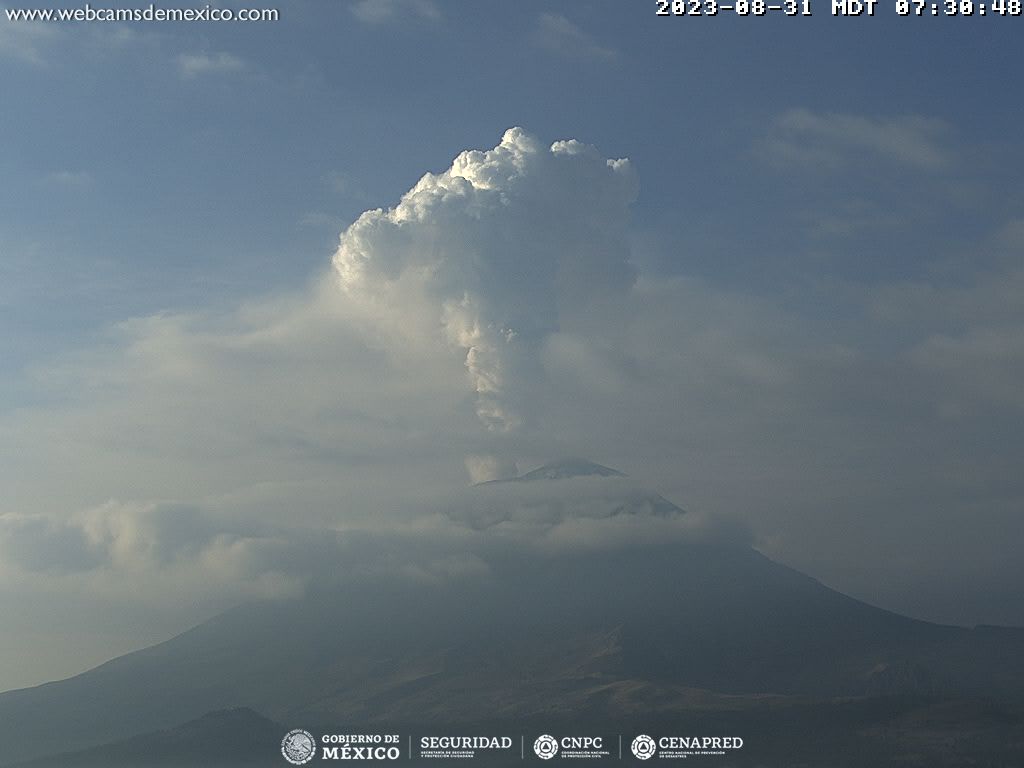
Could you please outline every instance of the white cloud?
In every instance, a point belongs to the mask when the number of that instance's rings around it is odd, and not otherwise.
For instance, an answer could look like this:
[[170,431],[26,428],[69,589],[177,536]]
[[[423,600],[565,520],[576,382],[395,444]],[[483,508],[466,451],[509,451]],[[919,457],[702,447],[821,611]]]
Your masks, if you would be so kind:
[[472,483],[479,483],[512,478],[518,476],[519,472],[516,461],[512,458],[492,455],[470,455],[465,458],[465,465]]
[[546,11],[540,15],[533,39],[536,44],[550,52],[564,57],[588,61],[613,62],[619,59],[620,55],[615,49],[602,45],[592,36],[583,30],[563,15]]
[[223,499],[192,503],[111,501],[60,519],[38,515],[0,515],[0,589],[17,588],[40,595],[69,592],[85,599],[166,605],[180,611],[182,605],[221,608],[241,599],[291,597],[314,585],[318,588],[357,581],[371,585],[382,580],[436,585],[488,577],[493,560],[504,563],[598,551],[638,552],[653,544],[674,541],[737,542],[747,536],[740,526],[708,515],[685,513],[623,478],[595,477],[526,483],[496,483],[443,494],[422,494],[404,514],[348,519],[339,515],[331,527],[304,527],[278,515],[275,520],[241,512]]
[[337,195],[345,199],[363,202],[371,202],[360,180],[350,173],[335,170],[324,175],[324,182],[328,189]]
[[441,19],[441,13],[437,5],[431,0],[360,0],[351,6],[352,12],[358,20],[364,23],[376,25],[404,19],[420,19],[435,21]]
[[604,160],[595,149],[572,140],[545,147],[521,129],[510,129],[494,150],[463,152],[444,173],[425,175],[394,209],[367,211],[343,235],[333,263],[347,295],[400,324],[442,329],[449,344],[461,351],[477,401],[477,415],[495,433],[516,430],[525,416],[521,381],[537,363],[537,353],[547,335],[585,322],[611,300],[624,298],[634,279],[625,238],[628,208],[636,193],[636,179],[627,160]]
[[774,118],[761,147],[770,159],[781,164],[802,167],[833,169],[862,162],[866,159],[879,159],[926,171],[942,169],[951,163],[952,156],[947,144],[950,128],[942,120],[911,115],[886,118],[873,118],[856,115],[831,113],[817,113],[807,109],[792,109]]
[[180,54],[177,59],[178,69],[182,77],[189,79],[207,75],[219,75],[236,73],[246,69],[246,62],[235,55],[225,52],[217,52],[215,53],[192,53]]
[[913,359],[931,374],[941,376],[946,382],[958,384],[956,391],[948,391],[944,399],[944,412],[963,414],[967,408],[961,403],[976,403],[979,397],[1024,411],[1024,322],[1006,327],[973,328],[958,335],[934,335],[925,340],[914,350]]
[[60,36],[58,31],[54,26],[39,22],[11,22],[5,18],[0,25],[0,56],[32,65],[41,66],[46,64],[49,49],[55,45]]

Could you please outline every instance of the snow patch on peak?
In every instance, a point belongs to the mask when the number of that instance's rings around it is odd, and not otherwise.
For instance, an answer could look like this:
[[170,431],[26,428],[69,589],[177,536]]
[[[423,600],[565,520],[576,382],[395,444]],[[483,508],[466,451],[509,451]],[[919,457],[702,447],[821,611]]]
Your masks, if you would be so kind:
[[625,477],[625,474],[617,470],[583,459],[569,458],[550,463],[520,476],[518,480],[525,481],[563,479],[590,476],[613,477]]

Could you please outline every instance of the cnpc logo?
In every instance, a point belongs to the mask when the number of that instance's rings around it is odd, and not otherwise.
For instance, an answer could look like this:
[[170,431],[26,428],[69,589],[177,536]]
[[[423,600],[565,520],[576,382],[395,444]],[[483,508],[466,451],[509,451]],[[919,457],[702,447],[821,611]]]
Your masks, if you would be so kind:
[[534,750],[539,758],[546,760],[553,758],[561,751],[572,757],[580,757],[579,753],[596,751],[603,749],[603,738],[599,736],[595,737],[585,736],[567,736],[557,739],[550,735],[546,734],[537,738],[534,744]]
[[534,743],[534,750],[538,757],[545,760],[551,759],[557,755],[559,748],[557,740],[552,736],[548,734],[544,734],[537,738]]

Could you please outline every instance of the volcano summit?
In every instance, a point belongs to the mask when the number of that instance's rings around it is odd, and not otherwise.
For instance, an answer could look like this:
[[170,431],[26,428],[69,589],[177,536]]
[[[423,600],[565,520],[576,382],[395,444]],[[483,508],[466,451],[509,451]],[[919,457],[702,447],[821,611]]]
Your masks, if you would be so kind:
[[[159,645],[132,653],[68,680],[0,695],[1,764],[59,765],[119,764],[113,743],[175,728],[221,710],[239,708],[275,722],[409,732],[479,732],[539,728],[675,729],[689,723],[686,735],[727,732],[742,738],[746,747],[728,764],[791,765],[796,743],[821,765],[910,765],[910,755],[924,754],[933,766],[946,765],[953,748],[1007,765],[1024,755],[1020,703],[1024,694],[1024,630],[941,626],[896,615],[850,598],[761,555],[730,526],[679,508],[618,472],[587,461],[550,464],[516,478],[473,486],[426,526],[373,544],[373,557],[390,562],[389,569],[353,571],[335,583],[316,585],[301,597],[242,605]],[[416,536],[433,541],[431,556],[412,562]],[[356,536],[363,551],[370,539],[349,531],[338,536]],[[836,749],[835,744],[857,745],[855,754]]]

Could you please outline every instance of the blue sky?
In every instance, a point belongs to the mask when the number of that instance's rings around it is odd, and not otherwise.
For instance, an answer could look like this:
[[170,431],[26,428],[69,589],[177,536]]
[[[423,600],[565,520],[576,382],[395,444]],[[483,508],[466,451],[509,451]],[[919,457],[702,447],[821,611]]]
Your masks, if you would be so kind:
[[[741,518],[762,550],[854,595],[938,621],[1023,623],[1016,546],[1021,536],[1021,408],[1024,224],[1020,17],[904,18],[880,5],[874,18],[836,18],[817,0],[812,17],[657,18],[654,2],[288,2],[276,24],[0,24],[0,327],[0,480],[12,493],[0,506],[19,537],[38,527],[55,553],[68,518],[151,516],[165,502],[234,509],[243,497],[270,516],[287,490],[304,496],[302,525],[331,525],[324,501],[337,491],[373,503],[377,480],[399,467],[411,488],[464,482],[466,453],[504,456],[524,468],[562,453],[588,453],[656,487],[678,504]],[[544,145],[571,137],[594,147],[603,159],[628,157],[639,184],[622,235],[645,298],[625,300],[620,328],[564,324],[524,368],[516,397],[545,399],[520,435],[499,440],[478,433],[461,356],[442,369],[435,340],[347,342],[324,340],[363,334],[362,320],[319,321],[338,237],[366,210],[394,206],[425,172],[443,172],[464,149],[493,149],[511,126],[521,126]],[[59,578],[78,571],[41,554],[45,568],[24,561],[4,577],[0,600],[11,607],[94,599],[107,613],[102,628],[76,617],[78,655],[69,657],[35,607],[0,642],[12,664],[0,671],[0,688],[54,677],[164,636],[240,597],[231,587],[208,599],[187,592],[126,604],[114,565],[83,598]],[[322,409],[283,407],[264,423],[227,383],[238,365],[252,386],[302,392]],[[380,348],[404,363],[391,373],[427,382],[414,394],[396,383],[393,401],[345,378],[355,359],[373,371]],[[255,352],[247,340],[300,326],[293,363],[308,378],[291,382]],[[198,460],[186,448],[203,430],[199,399],[206,397],[239,441]],[[348,422],[320,431],[331,386],[308,380],[330,373]],[[591,399],[550,394],[576,378],[600,382]],[[391,329],[424,320],[392,308],[375,320]],[[154,434],[141,448],[114,425]],[[496,302],[500,286],[484,286],[481,296]],[[568,248],[598,247],[581,234]]]
[[[829,272],[857,280],[918,273],[950,239],[969,237],[1011,213],[1015,204],[1013,164],[1020,118],[1016,18],[900,18],[880,10],[875,18],[833,18],[822,3],[811,18],[656,18],[652,9],[633,3],[589,3],[583,8],[526,2],[511,10],[470,3],[431,6],[430,14],[400,3],[376,23],[361,22],[349,3],[288,3],[280,22],[255,25],[52,25],[44,35],[5,25],[0,51],[4,54],[4,243],[21,289],[3,298],[6,317],[35,338],[26,349],[21,333],[5,340],[5,360],[25,360],[42,344],[120,316],[298,285],[320,264],[340,228],[366,207],[391,203],[422,171],[440,168],[462,148],[483,146],[513,124],[547,137],[581,137],[611,155],[630,156],[642,173],[642,195],[635,211],[637,225],[668,234],[658,267],[763,284],[815,246],[792,236],[810,219],[860,197],[887,209],[903,205],[942,240],[922,244],[917,226],[911,248],[838,259]],[[989,196],[969,207],[946,198],[919,199],[928,179],[893,179],[895,168],[858,168],[838,186],[833,175],[780,173],[761,158],[757,144],[778,114],[797,108],[884,120],[912,114],[944,122],[946,147],[972,165],[954,169],[958,181],[983,185]]]

